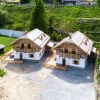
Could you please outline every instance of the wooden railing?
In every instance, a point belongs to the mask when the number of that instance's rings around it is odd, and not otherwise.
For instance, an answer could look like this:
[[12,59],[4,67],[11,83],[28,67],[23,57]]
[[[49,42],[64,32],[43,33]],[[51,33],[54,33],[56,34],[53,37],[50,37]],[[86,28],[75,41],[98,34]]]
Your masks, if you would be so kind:
[[85,58],[85,55],[74,54],[62,53],[57,53],[57,55],[59,55],[61,57],[71,58],[76,59]]
[[23,48],[24,49],[16,48],[16,51],[19,52],[26,52],[30,53],[34,52],[33,49]]

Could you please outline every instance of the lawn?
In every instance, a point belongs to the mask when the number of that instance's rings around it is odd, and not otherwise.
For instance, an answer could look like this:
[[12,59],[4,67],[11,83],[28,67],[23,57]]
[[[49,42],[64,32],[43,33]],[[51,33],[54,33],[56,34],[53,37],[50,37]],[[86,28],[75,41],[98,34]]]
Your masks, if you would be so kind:
[[4,44],[6,46],[3,54],[0,54],[0,56],[1,56],[12,48],[13,47],[8,45],[16,39],[17,38],[13,38],[2,36],[0,36],[0,44]]

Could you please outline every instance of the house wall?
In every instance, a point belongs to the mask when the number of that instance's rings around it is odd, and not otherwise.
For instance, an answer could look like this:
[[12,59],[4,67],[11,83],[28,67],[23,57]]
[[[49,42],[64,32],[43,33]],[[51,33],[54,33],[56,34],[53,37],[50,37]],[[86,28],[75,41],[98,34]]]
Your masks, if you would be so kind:
[[7,2],[11,2],[16,3],[20,2],[20,0],[7,0]]
[[[77,67],[81,68],[85,68],[86,64],[87,58],[75,59],[69,58],[65,58],[66,62],[66,65]],[[59,55],[54,56],[56,57],[56,63],[62,65],[63,63],[63,58],[65,57],[59,57]],[[78,60],[79,62],[79,64],[73,64],[73,60]]]
[[[31,45],[31,49],[30,47],[31,52],[38,52],[42,49],[40,47],[28,39],[21,39],[19,40],[15,43],[13,45],[14,51],[15,49],[18,53],[18,48],[19,50],[19,51],[23,52],[24,51],[28,53],[29,53],[28,50],[29,50],[27,46],[29,43]],[[24,44],[24,48],[22,50],[21,48],[21,44]]]
[[[45,48],[43,48],[38,52],[29,53],[21,52],[16,52],[16,50],[14,50],[14,59],[20,59],[20,53],[22,53],[22,55],[23,59],[32,60],[40,60],[43,55],[45,51]],[[34,54],[34,57],[32,58],[28,55],[33,54]]]

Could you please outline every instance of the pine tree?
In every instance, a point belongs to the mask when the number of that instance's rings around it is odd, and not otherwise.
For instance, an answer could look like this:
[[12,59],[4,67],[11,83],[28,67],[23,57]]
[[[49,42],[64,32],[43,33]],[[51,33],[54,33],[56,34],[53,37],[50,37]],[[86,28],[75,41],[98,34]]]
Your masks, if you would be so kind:
[[30,27],[29,30],[34,30],[32,29],[37,28],[45,32],[47,31],[47,25],[46,18],[44,5],[42,0],[38,0],[36,3],[36,5],[32,12],[30,23]]

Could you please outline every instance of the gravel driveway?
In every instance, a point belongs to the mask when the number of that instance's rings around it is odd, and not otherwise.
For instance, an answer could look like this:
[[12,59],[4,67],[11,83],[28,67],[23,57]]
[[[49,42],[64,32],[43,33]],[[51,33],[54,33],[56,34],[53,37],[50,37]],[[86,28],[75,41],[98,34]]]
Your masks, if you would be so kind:
[[90,61],[87,65],[86,69],[81,69],[71,68],[67,71],[55,70],[47,69],[43,68],[43,62],[44,62],[46,58],[45,56],[45,59],[44,59],[37,63],[28,62],[24,64],[11,64],[5,65],[7,64],[2,64],[2,68],[3,66],[6,71],[7,69],[8,74],[2,79],[1,78],[3,84],[3,88],[7,88],[6,98],[4,99],[0,99],[1,100],[95,100],[95,93],[93,81],[93,65]]

